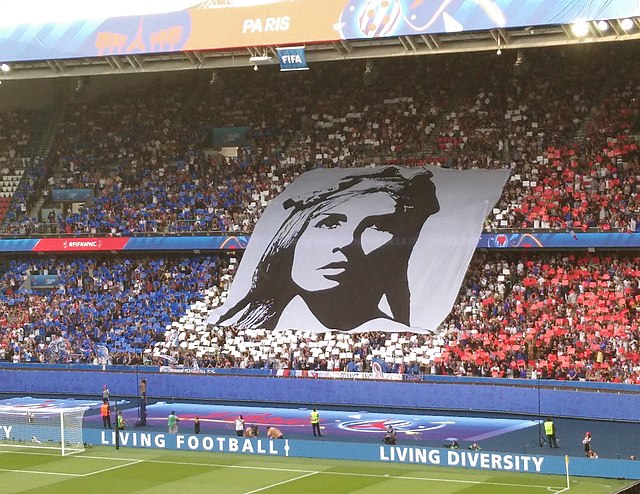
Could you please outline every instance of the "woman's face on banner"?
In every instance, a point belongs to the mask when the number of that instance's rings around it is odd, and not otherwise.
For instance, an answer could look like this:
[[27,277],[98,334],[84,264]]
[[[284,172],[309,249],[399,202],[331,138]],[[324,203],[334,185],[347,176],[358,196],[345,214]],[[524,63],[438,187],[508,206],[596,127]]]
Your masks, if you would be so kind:
[[[292,278],[295,284],[307,291],[319,291],[336,287],[353,272],[355,265],[392,240],[393,236],[389,228],[395,212],[396,202],[392,197],[383,192],[376,192],[367,195],[356,197],[317,213],[310,221],[298,240],[295,248],[292,269]],[[365,278],[362,283],[368,283]]]

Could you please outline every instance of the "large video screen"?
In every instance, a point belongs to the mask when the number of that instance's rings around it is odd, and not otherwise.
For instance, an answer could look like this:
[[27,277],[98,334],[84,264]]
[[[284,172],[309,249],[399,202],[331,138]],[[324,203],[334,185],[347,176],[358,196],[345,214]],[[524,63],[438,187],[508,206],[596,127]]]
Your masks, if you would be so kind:
[[7,62],[158,53],[254,46],[304,44],[343,39],[369,39],[429,33],[443,33],[568,23],[580,20],[613,19],[640,15],[640,2],[635,0],[430,0],[149,0],[94,2],[83,0],[31,0],[1,0],[0,5],[0,62]]

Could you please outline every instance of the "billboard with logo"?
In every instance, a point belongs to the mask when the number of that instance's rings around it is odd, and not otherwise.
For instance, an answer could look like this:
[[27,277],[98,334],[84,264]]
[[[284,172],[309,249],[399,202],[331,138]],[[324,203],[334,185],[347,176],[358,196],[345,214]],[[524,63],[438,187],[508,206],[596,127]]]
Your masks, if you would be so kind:
[[370,39],[421,34],[459,32],[515,27],[570,23],[579,20],[606,20],[640,15],[640,3],[636,1],[604,0],[460,0],[151,0],[96,2],[77,0],[61,0],[54,2],[47,0],[5,0],[0,3],[0,54],[3,62],[176,52],[253,46],[309,44],[342,39]]

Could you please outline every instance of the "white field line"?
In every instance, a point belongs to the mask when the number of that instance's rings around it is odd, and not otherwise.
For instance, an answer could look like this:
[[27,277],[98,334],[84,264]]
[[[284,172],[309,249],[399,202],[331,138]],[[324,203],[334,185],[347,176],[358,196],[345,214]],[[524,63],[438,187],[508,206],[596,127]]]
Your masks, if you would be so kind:
[[[549,490],[553,489],[556,494],[565,492],[566,488],[558,486],[496,482],[477,481],[458,479],[450,479],[393,475],[385,474],[371,474],[363,473],[307,470],[303,469],[281,468],[240,465],[233,465],[212,463],[188,462],[162,460],[97,456],[84,455],[80,456],[75,455],[69,458],[79,458],[124,461],[130,462],[123,466],[128,466],[137,463],[149,463],[173,465],[200,466],[205,467],[239,469],[250,470],[260,470],[308,474],[318,474],[336,476],[346,476],[403,480],[427,481],[434,482],[466,484],[477,485],[490,485],[512,487],[522,487],[537,488]],[[47,453],[10,452],[14,454],[36,454],[50,456],[60,456]],[[82,476],[88,475],[86,474],[79,474]]]
[[57,472],[39,471],[35,470],[30,470],[10,469],[0,468],[0,472],[18,473],[22,474],[23,473],[46,475],[66,476],[71,477],[80,477],[84,474],[63,473]]
[[95,475],[105,472],[113,470],[130,466],[143,462],[145,460],[134,460],[136,461],[131,461],[122,465],[118,465],[111,467],[87,473],[80,475],[83,477]]
[[566,487],[562,488],[563,489],[557,491],[553,491],[554,493],[555,494],[560,494],[565,492],[569,490],[571,488],[567,487]]
[[271,484],[267,486],[246,492],[245,494],[252,494],[263,491],[268,490],[275,487],[289,483],[317,474],[322,473],[322,472],[315,471],[302,475],[298,476],[294,478],[276,483]]

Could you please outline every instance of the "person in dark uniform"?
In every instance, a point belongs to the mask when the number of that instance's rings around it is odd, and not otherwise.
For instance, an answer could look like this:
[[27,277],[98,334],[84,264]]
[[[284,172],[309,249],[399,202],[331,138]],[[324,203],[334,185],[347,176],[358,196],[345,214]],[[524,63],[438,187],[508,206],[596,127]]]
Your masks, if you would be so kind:
[[584,437],[582,441],[582,443],[584,447],[585,456],[588,457],[592,457],[591,438],[591,434],[590,432],[586,432]]
[[388,426],[387,430],[383,439],[383,443],[385,444],[392,445],[396,445],[397,443],[397,436],[395,431],[391,425],[389,426]]

